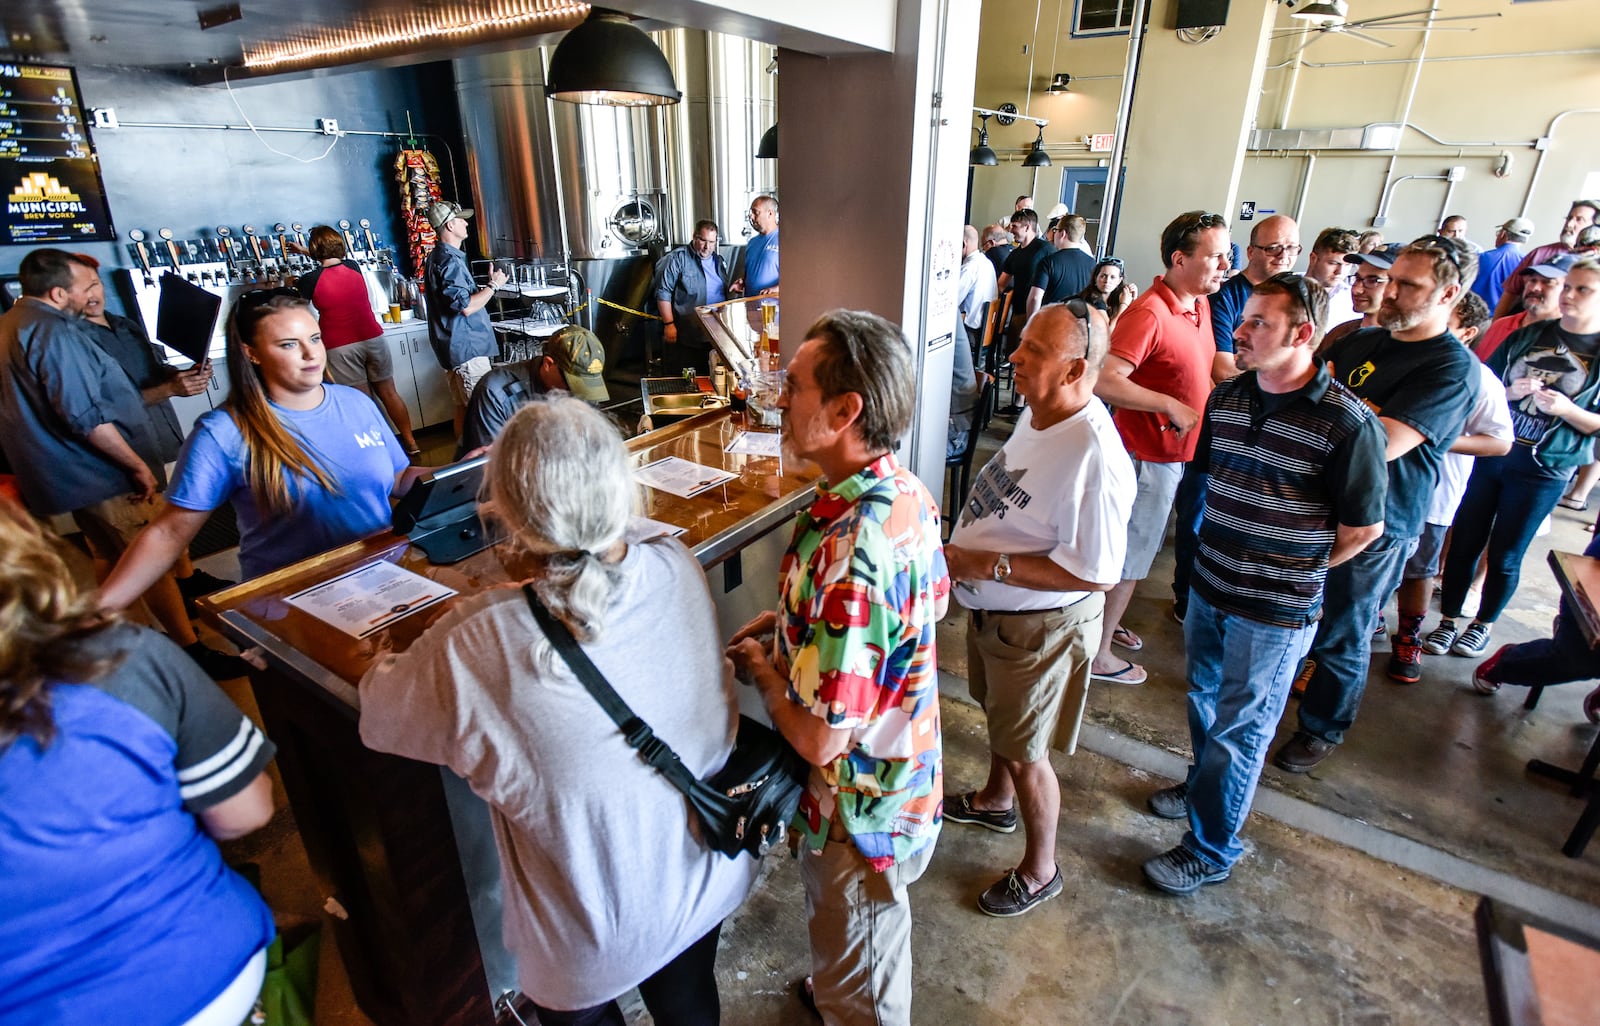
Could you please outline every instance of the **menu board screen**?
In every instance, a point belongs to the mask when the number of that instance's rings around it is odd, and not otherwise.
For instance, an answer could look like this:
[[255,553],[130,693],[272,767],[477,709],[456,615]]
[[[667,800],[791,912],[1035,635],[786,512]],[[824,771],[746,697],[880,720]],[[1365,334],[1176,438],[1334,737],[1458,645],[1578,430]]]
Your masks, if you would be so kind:
[[0,62],[0,197],[4,203],[0,245],[59,243],[81,241],[110,241],[116,238],[72,68],[60,66]]

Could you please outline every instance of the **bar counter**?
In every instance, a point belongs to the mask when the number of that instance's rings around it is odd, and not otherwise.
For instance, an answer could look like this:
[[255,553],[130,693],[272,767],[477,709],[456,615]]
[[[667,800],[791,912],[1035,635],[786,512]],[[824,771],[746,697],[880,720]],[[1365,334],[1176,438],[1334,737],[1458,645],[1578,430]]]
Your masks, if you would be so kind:
[[[286,597],[376,560],[388,560],[467,595],[520,578],[514,557],[493,547],[452,565],[434,565],[403,536],[383,532],[201,599],[203,612],[231,642],[263,649],[269,669],[252,673],[252,687],[267,733],[279,745],[278,765],[313,871],[333,903],[336,939],[359,1005],[374,1022],[389,1026],[494,1022],[504,1014],[507,992],[516,990],[515,964],[501,943],[498,865],[487,807],[448,769],[368,750],[359,742],[357,682],[380,653],[404,650],[449,608],[450,601],[427,607],[359,641],[288,603]],[[809,504],[820,472],[812,465],[724,452],[746,425],[743,413],[721,410],[697,415],[628,441],[637,466],[671,455],[739,476],[689,499],[644,488],[644,515],[684,529],[681,538],[706,568],[724,637],[775,601],[775,577],[793,515]]]

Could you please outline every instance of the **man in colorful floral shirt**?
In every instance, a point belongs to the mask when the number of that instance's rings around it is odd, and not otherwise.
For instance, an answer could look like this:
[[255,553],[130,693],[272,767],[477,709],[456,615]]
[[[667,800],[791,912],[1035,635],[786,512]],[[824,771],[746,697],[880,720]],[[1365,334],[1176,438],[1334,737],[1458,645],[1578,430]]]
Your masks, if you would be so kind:
[[775,727],[814,768],[795,823],[809,920],[813,980],[802,984],[802,995],[830,1025],[911,1023],[911,917],[906,888],[921,876],[931,857],[941,823],[942,761],[934,631],[948,604],[950,583],[940,546],[937,504],[916,477],[898,464],[891,450],[912,422],[914,374],[908,344],[894,324],[869,313],[836,311],[814,323],[789,365],[783,400],[785,447],[819,465],[826,479],[814,504],[798,521],[780,571],[780,608],[747,624],[733,639],[729,657],[759,688]]

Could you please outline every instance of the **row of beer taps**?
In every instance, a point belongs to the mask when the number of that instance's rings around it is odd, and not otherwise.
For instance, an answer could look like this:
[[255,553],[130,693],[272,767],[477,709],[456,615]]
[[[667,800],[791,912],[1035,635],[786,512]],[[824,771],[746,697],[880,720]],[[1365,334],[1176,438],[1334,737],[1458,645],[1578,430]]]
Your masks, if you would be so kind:
[[[181,240],[170,227],[159,227],[153,240],[144,230],[135,228],[127,232],[129,254],[137,264],[146,287],[154,287],[160,273],[176,273],[201,286],[237,284],[284,285],[318,265],[307,251],[306,230],[302,222],[277,222],[267,234],[246,223],[237,234],[229,225],[217,225],[212,234]],[[353,223],[343,218],[336,223],[346,243],[347,257],[368,270],[393,264],[393,249],[382,245],[368,218]]]

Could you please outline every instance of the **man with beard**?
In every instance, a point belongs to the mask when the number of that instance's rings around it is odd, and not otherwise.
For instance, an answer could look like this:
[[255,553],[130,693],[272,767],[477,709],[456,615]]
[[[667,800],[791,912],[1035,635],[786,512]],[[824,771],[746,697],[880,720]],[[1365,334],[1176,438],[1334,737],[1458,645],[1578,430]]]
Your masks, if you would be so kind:
[[1523,302],[1522,292],[1528,281],[1522,273],[1537,265],[1552,263],[1556,258],[1572,252],[1579,244],[1579,236],[1583,229],[1595,224],[1600,215],[1600,200],[1580,199],[1571,204],[1558,241],[1537,246],[1524,257],[1507,280],[1499,301],[1494,310],[1496,318],[1504,317],[1516,311]]
[[1576,260],[1569,253],[1553,257],[1550,262],[1533,265],[1514,277],[1521,278],[1523,305],[1520,311],[1495,319],[1472,348],[1473,354],[1486,363],[1506,338],[1523,326],[1560,317],[1559,302],[1567,272]]
[[1365,550],[1328,572],[1324,611],[1303,677],[1307,683],[1299,710],[1299,730],[1274,756],[1274,765],[1290,773],[1306,773],[1336,750],[1355,719],[1367,682],[1372,634],[1382,605],[1399,584],[1401,572],[1422,531],[1443,456],[1461,433],[1478,391],[1478,375],[1470,355],[1449,330],[1451,312],[1462,291],[1470,287],[1477,268],[1474,254],[1453,239],[1426,235],[1405,247],[1393,264],[1379,313],[1380,327],[1355,332],[1326,351],[1335,378],[1375,411],[1387,435],[1388,488],[1383,534]]

